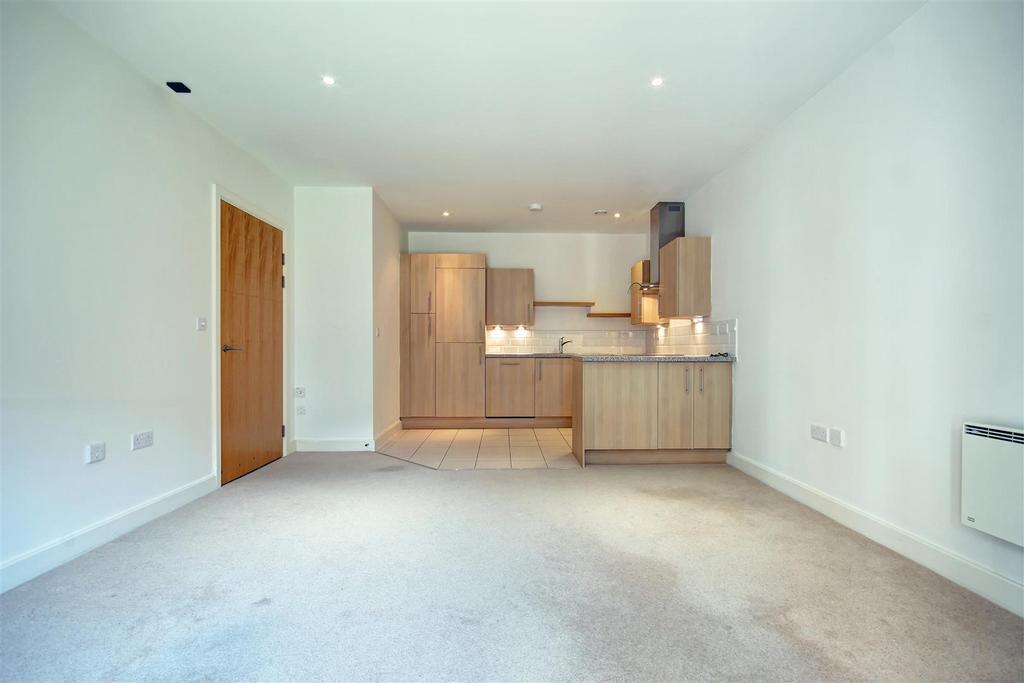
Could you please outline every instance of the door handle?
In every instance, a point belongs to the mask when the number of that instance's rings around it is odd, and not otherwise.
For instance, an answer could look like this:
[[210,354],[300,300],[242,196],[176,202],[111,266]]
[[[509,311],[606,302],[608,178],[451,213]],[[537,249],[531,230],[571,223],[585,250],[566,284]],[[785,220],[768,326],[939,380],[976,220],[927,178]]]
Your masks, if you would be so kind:
[[484,350],[482,345],[479,349],[479,364],[483,366]]
[[226,344],[222,346],[222,352],[236,351],[240,351],[245,350],[240,346],[231,346]]
[[700,369],[700,392],[703,393],[704,391],[704,369],[702,366]]
[[428,335],[427,340],[429,343],[429,341],[432,336],[432,320],[429,316],[428,319]]
[[685,388],[685,393],[690,393],[690,368],[685,368],[685,380],[684,384]]
[[432,292],[428,292],[428,302],[427,311],[428,313],[432,311]]
[[538,379],[542,381],[543,379],[543,369],[544,365],[543,361],[539,361],[537,364],[539,376]]
[[499,365],[506,366],[518,366],[521,364],[518,362],[503,362]]

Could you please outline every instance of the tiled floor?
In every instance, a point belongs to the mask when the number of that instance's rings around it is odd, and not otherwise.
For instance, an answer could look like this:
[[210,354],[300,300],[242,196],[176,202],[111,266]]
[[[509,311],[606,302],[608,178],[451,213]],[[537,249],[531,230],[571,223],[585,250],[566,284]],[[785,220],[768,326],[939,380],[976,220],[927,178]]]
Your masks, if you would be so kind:
[[390,441],[377,447],[378,452],[435,469],[449,470],[472,469],[529,469],[546,468],[569,469],[579,468],[579,464],[571,452],[571,428],[532,429],[516,428],[512,429],[467,429],[405,430],[400,432]]

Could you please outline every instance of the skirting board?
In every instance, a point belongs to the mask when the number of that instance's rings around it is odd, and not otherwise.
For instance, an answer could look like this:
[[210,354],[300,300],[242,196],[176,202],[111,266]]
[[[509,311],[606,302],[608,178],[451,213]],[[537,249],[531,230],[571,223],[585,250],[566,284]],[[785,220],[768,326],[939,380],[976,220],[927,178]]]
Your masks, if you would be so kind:
[[733,451],[728,455],[728,464],[851,529],[1006,609],[1020,616],[1024,616],[1024,586],[992,571],[967,558],[780,472]]
[[726,464],[726,450],[659,449],[647,450],[603,450],[587,449],[585,453],[585,462],[587,466],[596,465],[658,464]]
[[402,425],[401,420],[396,420],[395,422],[375,436],[375,444],[384,444],[391,440],[394,436],[396,434],[402,430]]
[[57,567],[130,531],[220,488],[217,474],[211,473],[199,479],[131,507],[123,511],[14,557],[0,565],[0,592],[6,591]]
[[306,452],[337,452],[370,451],[374,450],[374,440],[346,439],[321,440],[311,439],[297,439],[295,443],[297,451]]
[[405,429],[440,429],[523,428],[566,428],[571,427],[572,417],[501,418],[471,417],[407,417],[400,420]]

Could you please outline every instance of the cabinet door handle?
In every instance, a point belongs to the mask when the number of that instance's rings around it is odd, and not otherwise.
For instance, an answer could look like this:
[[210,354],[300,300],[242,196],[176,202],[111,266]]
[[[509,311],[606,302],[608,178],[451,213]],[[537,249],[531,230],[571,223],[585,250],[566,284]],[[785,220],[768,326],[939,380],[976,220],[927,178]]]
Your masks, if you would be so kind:
[[704,369],[702,366],[700,369],[700,392],[703,393],[704,391]]
[[544,365],[543,361],[539,361],[537,365],[538,366],[539,380],[543,380],[543,369]]
[[481,320],[479,323],[481,330],[481,338],[485,338],[486,337],[485,326],[483,321]]
[[432,312],[432,292],[428,291],[427,312]]
[[432,320],[428,315],[428,329],[427,342],[428,340],[428,343],[432,336]]
[[528,324],[533,322],[532,321],[532,304],[527,304],[527,318]]
[[479,364],[483,366],[484,351],[482,345],[479,349]]
[[501,362],[500,365],[505,366],[518,366],[521,364],[518,362]]
[[685,389],[685,393],[690,393],[690,368],[686,367],[685,370],[685,379],[684,383]]

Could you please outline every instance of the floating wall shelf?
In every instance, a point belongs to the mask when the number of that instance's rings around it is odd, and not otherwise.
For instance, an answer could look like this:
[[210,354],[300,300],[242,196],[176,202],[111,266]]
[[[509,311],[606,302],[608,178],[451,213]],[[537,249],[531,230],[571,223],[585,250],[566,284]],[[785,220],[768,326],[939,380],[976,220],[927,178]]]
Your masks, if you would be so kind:
[[580,307],[589,308],[594,306],[596,302],[586,301],[534,301],[535,307]]
[[631,312],[589,312],[586,317],[595,318],[631,318]]

